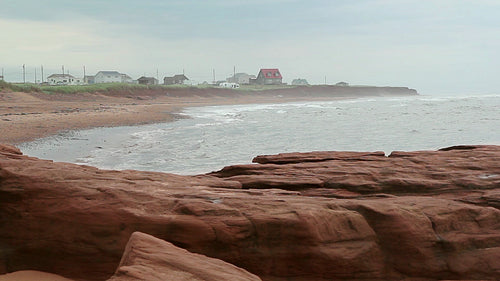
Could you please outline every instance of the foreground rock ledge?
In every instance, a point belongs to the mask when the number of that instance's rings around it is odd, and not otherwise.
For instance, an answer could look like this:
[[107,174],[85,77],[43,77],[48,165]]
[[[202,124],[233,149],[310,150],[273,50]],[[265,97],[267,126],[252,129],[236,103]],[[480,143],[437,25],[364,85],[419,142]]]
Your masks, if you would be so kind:
[[[91,167],[48,161],[24,156],[14,147],[0,145],[0,274],[21,270],[37,270],[54,273],[76,280],[106,280],[115,273],[132,232],[139,231],[169,242],[178,247],[232,264],[258,276],[263,280],[477,280],[500,280],[500,146],[459,146],[440,151],[396,152],[387,157],[382,153],[320,152],[256,157],[255,161],[262,164],[233,166],[209,175],[189,176],[133,171],[106,171]],[[148,263],[145,270],[162,271],[162,264]]]
[[205,256],[197,254],[192,254],[169,243],[151,236],[143,233],[135,232],[132,235],[127,245],[119,266],[114,276],[108,281],[143,280],[153,281],[176,280],[202,281],[207,280],[262,281],[258,277],[244,270],[217,259],[209,258]]

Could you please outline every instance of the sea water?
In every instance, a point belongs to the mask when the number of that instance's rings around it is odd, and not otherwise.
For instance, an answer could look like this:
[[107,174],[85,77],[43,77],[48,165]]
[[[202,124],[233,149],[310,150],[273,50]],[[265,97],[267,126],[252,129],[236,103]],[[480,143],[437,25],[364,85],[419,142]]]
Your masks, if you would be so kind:
[[387,154],[396,150],[412,151],[417,150],[433,150],[444,147],[463,144],[491,144],[500,145],[500,95],[443,97],[435,96],[388,97],[275,104],[264,104],[211,106],[185,109],[182,114],[190,117],[173,122],[138,126],[103,128],[66,132],[59,135],[20,145],[24,154],[41,158],[87,165],[108,169],[133,169],[188,174],[204,173],[220,169],[228,165],[251,163],[252,158],[258,155],[289,152],[326,151],[383,151]]

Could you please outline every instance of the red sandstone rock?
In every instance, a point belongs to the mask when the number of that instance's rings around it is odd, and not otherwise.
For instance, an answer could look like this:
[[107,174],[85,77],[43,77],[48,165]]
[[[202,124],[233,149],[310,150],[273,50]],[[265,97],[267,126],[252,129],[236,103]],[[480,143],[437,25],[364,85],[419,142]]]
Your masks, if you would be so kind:
[[119,266],[114,275],[109,281],[130,281],[135,280],[162,281],[166,280],[173,281],[214,281],[223,280],[246,281],[256,281],[261,279],[254,275],[223,261],[198,254],[194,254],[179,248],[170,243],[140,232],[134,232],[127,245]]
[[261,156],[254,158],[254,162],[264,163],[260,165],[239,165],[227,167],[211,175],[241,182],[244,188],[277,188],[289,190],[303,190],[305,195],[311,195],[311,188],[321,188],[323,192],[312,191],[315,195],[329,196],[328,188],[332,190],[332,197],[340,189],[362,194],[387,193],[400,195],[407,194],[415,194],[426,195],[448,193],[467,190],[494,190],[500,187],[500,156],[498,146],[458,146],[436,151],[402,152],[394,152],[386,158],[382,152],[369,153],[365,152],[325,152],[295,153]]
[[[130,235],[137,231],[152,235],[189,251],[225,261],[259,276],[263,280],[450,280],[471,279],[500,280],[500,177],[500,146],[478,146],[472,148],[443,151],[396,152],[389,157],[367,153],[333,153],[336,157],[309,154],[306,162],[301,162],[299,154],[277,164],[268,156],[265,164],[244,165],[225,168],[220,172],[196,177],[136,171],[107,171],[89,167],[41,160],[8,152],[6,148],[0,148],[0,274],[25,269],[41,270],[80,280],[103,280],[110,277],[117,267]],[[273,189],[240,189],[250,187],[255,188],[273,187]]]

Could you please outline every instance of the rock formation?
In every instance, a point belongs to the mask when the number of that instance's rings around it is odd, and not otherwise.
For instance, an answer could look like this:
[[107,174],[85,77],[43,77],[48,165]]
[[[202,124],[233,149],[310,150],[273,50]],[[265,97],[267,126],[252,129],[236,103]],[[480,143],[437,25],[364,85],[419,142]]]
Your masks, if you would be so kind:
[[173,281],[216,281],[223,280],[246,281],[260,281],[260,278],[241,269],[220,260],[206,257],[202,255],[189,253],[188,251],[176,247],[172,244],[143,233],[135,232],[130,238],[119,266],[114,276],[108,281],[130,281],[135,280],[162,281],[166,280]]
[[[13,147],[0,146],[0,273],[31,269],[54,273],[77,280],[107,280],[117,271],[123,273],[124,263],[118,268],[123,252],[125,262],[133,251],[125,249],[131,235],[137,231],[151,235],[188,251],[226,262],[256,275],[263,280],[470,280],[500,280],[500,146],[460,146],[437,151],[395,152],[387,157],[383,153],[323,152],[285,154],[258,157],[253,160],[259,164],[231,166],[212,174],[192,176],[133,171],[111,171],[26,157]],[[165,272],[164,263],[154,261],[165,253],[158,246],[158,253],[151,252],[154,238],[147,250],[151,258],[141,257],[145,272]]]

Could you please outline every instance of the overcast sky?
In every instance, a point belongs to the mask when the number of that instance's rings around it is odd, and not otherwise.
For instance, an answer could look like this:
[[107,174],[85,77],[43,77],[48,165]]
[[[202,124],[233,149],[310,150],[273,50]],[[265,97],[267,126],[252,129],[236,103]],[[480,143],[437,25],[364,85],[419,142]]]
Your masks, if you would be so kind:
[[61,69],[61,64],[75,76],[83,76],[83,64],[91,75],[100,70],[116,70],[130,75],[135,79],[142,75],[155,76],[158,68],[160,78],[184,71],[189,78],[198,81],[213,81],[211,70],[215,69],[217,81],[232,75],[234,70],[256,75],[260,68],[280,68],[286,83],[296,78],[304,78],[313,84],[334,83],[341,81],[362,85],[391,86],[409,86],[424,94],[499,93],[500,84],[500,1],[496,0],[238,0],[141,0],[72,1],[62,0],[0,0],[0,63],[7,81],[22,81],[22,64],[27,66],[27,80],[33,81],[36,67],[40,77],[40,65],[44,66],[46,76]]

